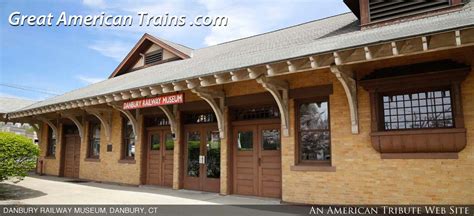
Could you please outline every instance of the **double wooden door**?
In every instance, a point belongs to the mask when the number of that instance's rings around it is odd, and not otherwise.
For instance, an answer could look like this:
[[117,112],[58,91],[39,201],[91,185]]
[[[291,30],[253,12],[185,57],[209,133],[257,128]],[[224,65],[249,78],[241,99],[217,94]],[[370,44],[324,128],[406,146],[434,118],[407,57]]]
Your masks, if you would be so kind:
[[220,139],[217,125],[213,124],[205,125],[189,125],[185,126],[185,130],[184,137],[185,141],[184,148],[185,163],[184,176],[184,188],[188,189],[215,192],[220,192]]
[[233,158],[233,171],[234,175],[233,185],[234,193],[244,195],[281,198],[281,187],[282,183],[281,178],[281,141],[280,124],[256,124],[254,125],[234,126],[233,135]]
[[147,165],[146,180],[146,184],[164,186],[171,187],[173,182],[173,159],[174,141],[173,136],[170,129],[152,129],[147,131],[148,136],[147,149]]
[[65,141],[64,145],[65,149],[64,155],[65,153],[64,162],[64,176],[66,177],[75,178],[79,178],[80,153],[81,140],[79,134],[73,133],[71,134],[65,134],[64,137]]

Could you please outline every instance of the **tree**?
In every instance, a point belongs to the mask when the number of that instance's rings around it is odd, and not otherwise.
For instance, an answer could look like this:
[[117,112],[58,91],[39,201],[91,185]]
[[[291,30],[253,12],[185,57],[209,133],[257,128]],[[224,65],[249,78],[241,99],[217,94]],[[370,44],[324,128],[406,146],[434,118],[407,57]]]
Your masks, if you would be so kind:
[[18,180],[22,180],[27,174],[30,170],[34,169],[36,164],[36,160],[39,154],[39,150],[38,146],[34,144],[32,140],[20,135],[17,135],[12,133],[0,132],[0,182],[6,180],[10,178],[18,178]]

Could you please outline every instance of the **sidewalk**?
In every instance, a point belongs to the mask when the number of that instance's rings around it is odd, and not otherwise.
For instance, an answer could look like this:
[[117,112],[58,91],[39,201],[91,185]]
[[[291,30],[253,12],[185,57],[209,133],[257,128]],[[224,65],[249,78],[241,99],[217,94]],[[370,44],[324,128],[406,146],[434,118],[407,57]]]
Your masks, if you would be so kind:
[[236,205],[241,204],[279,204],[281,200],[266,198],[248,197],[233,195],[224,196],[214,193],[185,190],[174,190],[167,188],[144,186],[136,187],[102,183],[90,182],[71,181],[72,179],[63,178],[48,176],[41,176],[33,175],[16,184],[8,182],[0,183],[0,204],[155,204],[183,204],[232,204]]

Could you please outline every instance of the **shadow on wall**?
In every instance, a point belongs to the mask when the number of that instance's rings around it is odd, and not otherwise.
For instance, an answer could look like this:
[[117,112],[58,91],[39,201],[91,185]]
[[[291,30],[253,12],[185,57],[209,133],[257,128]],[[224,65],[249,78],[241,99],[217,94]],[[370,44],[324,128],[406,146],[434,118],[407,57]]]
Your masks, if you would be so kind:
[[39,197],[47,195],[47,194],[40,191],[30,189],[20,186],[12,184],[2,183],[0,183],[0,200],[20,200]]

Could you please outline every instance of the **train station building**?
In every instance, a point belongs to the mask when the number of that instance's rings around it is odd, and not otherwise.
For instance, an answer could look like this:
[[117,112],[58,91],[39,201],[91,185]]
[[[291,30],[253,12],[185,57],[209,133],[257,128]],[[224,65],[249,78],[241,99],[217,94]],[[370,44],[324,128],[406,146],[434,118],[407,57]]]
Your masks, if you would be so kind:
[[474,75],[471,71],[474,58],[474,14],[472,2],[457,0],[435,1],[400,1],[344,0],[351,12],[209,47],[194,49],[170,41],[145,34],[106,80],[4,114],[9,121],[30,123],[37,130],[41,151],[37,172],[42,174],[132,185],[148,185],[213,192],[225,195],[233,194],[277,198],[290,203],[327,204],[449,204],[474,203],[474,181]]

